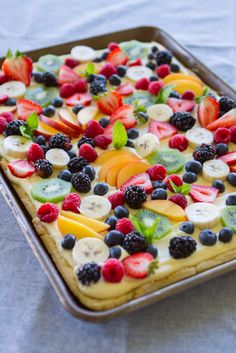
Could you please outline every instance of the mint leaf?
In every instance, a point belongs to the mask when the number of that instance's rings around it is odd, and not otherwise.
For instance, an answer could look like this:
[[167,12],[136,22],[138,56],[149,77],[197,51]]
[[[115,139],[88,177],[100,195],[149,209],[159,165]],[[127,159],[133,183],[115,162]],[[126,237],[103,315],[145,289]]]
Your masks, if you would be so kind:
[[130,215],[129,218],[133,224],[136,231],[140,232],[141,234],[142,232],[139,222],[134,216]]
[[170,94],[175,86],[176,85],[171,84],[166,86],[165,86],[161,88],[156,98],[155,103],[155,104],[159,104],[161,103],[165,104],[167,100],[168,99]]
[[85,70],[85,76],[87,77],[91,75],[92,73],[93,75],[95,71],[95,67],[94,64],[90,62],[90,63],[87,64]]
[[157,217],[153,223],[150,227],[146,227],[144,231],[144,235],[148,244],[152,244],[155,233],[158,225],[159,225],[160,221],[160,217]]
[[174,192],[175,193],[179,193],[180,191],[180,187],[175,184],[174,183],[172,180],[169,180],[169,182]]
[[198,104],[207,97],[208,97],[209,93],[209,87],[207,86],[205,86],[204,91],[203,89],[202,95],[198,96],[194,98],[194,101]]
[[147,110],[146,107],[144,105],[140,104],[139,105],[139,101],[137,98],[134,102],[134,114],[136,114],[141,111],[141,112],[145,112],[146,114]]
[[114,125],[113,129],[112,138],[113,144],[115,148],[116,149],[120,149],[124,146],[126,145],[128,139],[125,127],[123,125],[119,120],[117,120]]
[[34,111],[31,115],[30,114],[26,121],[27,127],[31,130],[33,130],[37,128],[39,123],[39,120],[37,115]]
[[155,268],[156,270],[159,266],[158,265],[158,260],[155,260],[151,262],[150,263],[148,267],[148,274],[150,275],[155,273]]
[[20,126],[20,131],[21,135],[27,138],[32,139],[31,133],[30,135],[28,131],[27,133],[27,128],[24,124],[23,126]]
[[184,195],[188,195],[190,191],[191,187],[190,184],[184,183],[182,184],[184,185],[178,186],[173,183],[173,181],[169,180],[170,184],[172,187],[174,191],[174,193],[180,193]]

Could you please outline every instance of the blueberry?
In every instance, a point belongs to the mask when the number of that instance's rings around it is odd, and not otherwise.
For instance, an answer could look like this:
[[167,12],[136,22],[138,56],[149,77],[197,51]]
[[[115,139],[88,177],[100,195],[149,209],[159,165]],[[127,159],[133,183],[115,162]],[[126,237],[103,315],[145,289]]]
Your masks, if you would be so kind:
[[119,76],[120,75],[114,74],[110,76],[109,79],[109,83],[113,86],[119,86],[121,84],[121,80]]
[[135,147],[133,141],[129,139],[128,139],[125,146],[132,148],[134,148]]
[[148,114],[145,112],[139,111],[141,112],[138,112],[136,117],[137,123],[141,125],[146,123],[148,120]]
[[228,145],[224,143],[220,143],[215,146],[216,148],[216,154],[219,156],[226,155],[224,154],[228,153]]
[[101,183],[97,183],[93,190],[93,193],[96,195],[102,196],[106,194],[107,193],[109,188],[107,184],[102,182]]
[[220,193],[223,193],[225,191],[225,187],[224,183],[220,180],[215,180],[212,184],[212,186],[218,189]]
[[48,147],[50,146],[43,145],[41,145],[42,150],[43,149],[45,155],[46,153],[50,148]]
[[236,205],[236,193],[234,194],[232,194],[228,196],[226,200],[226,204],[227,206],[232,205]]
[[40,136],[36,136],[34,139],[34,142],[37,143],[37,144],[43,146],[41,145],[46,145],[46,138],[42,135],[38,135]]
[[127,218],[129,215],[129,211],[126,207],[122,206],[118,206],[114,209],[114,213],[117,218]]
[[73,249],[74,246],[76,241],[76,237],[72,234],[66,234],[62,240],[61,239],[61,244],[62,248],[65,248],[63,249],[69,250]]
[[95,178],[96,174],[95,170],[92,166],[88,165],[86,166],[82,169],[82,171],[83,173],[88,175],[91,181],[93,181]]
[[105,220],[105,223],[109,225],[111,230],[115,229],[116,223],[118,220],[118,218],[114,216],[111,216]]
[[130,128],[127,132],[127,135],[129,139],[135,139],[139,137],[139,130],[134,128]]
[[104,117],[100,119],[99,122],[99,123],[103,128],[107,127],[110,123],[109,119],[108,119]]
[[152,181],[152,183],[153,189],[157,189],[159,188],[163,189],[167,189],[167,187],[165,183],[166,182],[160,181]]
[[94,74],[90,74],[87,78],[87,82],[90,83],[92,83],[95,79],[96,75]]
[[121,248],[116,246],[111,248],[110,249],[109,253],[110,252],[109,256],[110,258],[114,258],[119,259],[121,256]]
[[232,229],[228,227],[225,227],[221,229],[219,233],[219,240],[224,243],[227,243],[231,241],[234,233]]
[[183,176],[182,178],[185,183],[191,184],[195,182],[196,180],[197,182],[197,174],[196,174],[192,172],[186,172]]
[[54,116],[56,111],[54,106],[51,105],[43,109],[43,115],[47,116],[48,117],[52,117]]
[[149,79],[151,82],[154,81],[158,81],[158,77],[156,75],[152,75]]
[[175,64],[171,64],[170,66],[171,70],[171,72],[177,73],[181,70],[180,69],[179,65]]
[[79,114],[77,113],[84,108],[84,106],[80,104],[76,105],[72,108],[72,110],[75,115]]
[[179,229],[184,232],[188,234],[193,234],[194,230],[194,224],[191,222],[183,222],[182,224],[181,222]]
[[192,172],[196,174],[200,173],[202,169],[202,165],[199,161],[191,160],[193,161],[189,161],[185,164],[185,168],[186,172]]
[[122,245],[124,240],[124,234],[116,230],[112,230],[106,234],[104,240],[105,244],[110,247],[118,245]]
[[54,107],[59,108],[63,106],[63,100],[61,98],[57,97],[53,99],[52,104]]
[[16,104],[16,99],[14,98],[9,98],[5,101],[4,105],[7,106],[15,106]]
[[172,91],[169,96],[171,98],[173,98],[180,99],[181,97],[179,93],[175,91]]
[[209,246],[215,245],[217,238],[216,233],[209,229],[206,229],[202,231],[199,236],[199,239],[202,245]]
[[34,80],[38,83],[43,83],[43,73],[37,72],[33,73],[33,76]]
[[126,74],[127,69],[126,66],[120,65],[119,65],[115,68],[117,69],[117,73],[120,77],[124,77]]
[[155,54],[158,52],[158,47],[157,46],[153,46],[151,49],[151,52]]
[[153,61],[149,61],[146,65],[146,67],[150,68],[151,70],[155,70],[156,66],[156,65]]
[[66,181],[70,182],[72,177],[72,173],[68,170],[63,170],[61,171],[60,171],[57,177],[65,181]]
[[156,57],[152,54],[154,53],[149,53],[148,55],[148,59],[151,60],[152,60]]
[[67,151],[68,156],[69,154],[70,159],[77,157],[76,153],[72,150],[68,150],[70,151]]
[[151,244],[150,243],[147,247],[146,252],[150,253],[152,255],[154,259],[156,258],[158,254],[158,250],[157,247]]
[[156,189],[152,192],[151,197],[152,200],[167,199],[167,192],[166,190],[161,188],[158,188]]
[[102,61],[106,59],[109,53],[109,50],[106,50],[102,53],[101,58]]
[[106,83],[107,79],[106,78],[103,74],[100,74],[96,75],[94,80],[97,81],[101,81],[105,83]]
[[235,172],[231,172],[231,174],[230,172],[227,178],[227,180],[232,186],[236,186],[236,173]]

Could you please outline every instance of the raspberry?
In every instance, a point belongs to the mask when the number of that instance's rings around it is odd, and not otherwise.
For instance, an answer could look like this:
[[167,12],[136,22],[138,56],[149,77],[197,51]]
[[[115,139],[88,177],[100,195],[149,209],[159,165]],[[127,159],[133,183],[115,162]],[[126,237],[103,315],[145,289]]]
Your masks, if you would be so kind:
[[81,78],[76,82],[75,82],[74,86],[75,92],[79,93],[83,93],[87,92],[87,83],[85,79]]
[[2,95],[1,93],[0,98],[0,104],[2,104],[6,102],[9,97],[6,95]]
[[231,142],[236,144],[236,126],[231,126],[229,130],[231,131]]
[[90,120],[87,124],[85,129],[84,134],[87,137],[94,138],[96,136],[104,133],[104,129],[102,127],[99,123],[99,122],[94,120]]
[[156,81],[153,81],[149,83],[148,89],[149,93],[153,95],[157,95],[164,84],[162,84],[164,83],[160,80]]
[[171,201],[175,203],[184,209],[187,207],[187,202],[188,204],[186,196],[182,194],[174,194],[176,195],[172,195],[169,199]]
[[124,195],[121,191],[116,191],[118,192],[114,193],[108,197],[108,199],[110,202],[112,206],[112,209],[114,209],[118,206],[121,206],[125,204],[125,200]]
[[188,139],[183,135],[178,134],[170,138],[169,143],[169,147],[172,148],[177,149],[181,152],[187,149],[188,145]]
[[60,88],[60,96],[63,98],[68,98],[72,96],[75,92],[75,88],[73,84],[68,83],[64,83]]
[[134,229],[134,227],[131,221],[127,218],[122,218],[117,221],[115,229],[126,235],[127,234],[133,231]]
[[1,116],[0,117],[0,134],[2,134],[4,132],[7,125],[7,122],[5,118]]
[[136,89],[147,90],[148,90],[149,85],[150,81],[148,79],[144,77],[144,78],[139,79],[136,83],[135,86]]
[[79,153],[80,157],[86,158],[85,159],[89,162],[93,162],[97,159],[98,155],[95,149],[89,144],[86,143],[82,145],[81,146],[79,149]]
[[130,67],[135,66],[141,66],[142,64],[142,62],[140,58],[138,58],[134,60],[128,62],[128,66]]
[[12,121],[13,119],[14,121],[14,117],[13,113],[9,112],[4,112],[0,114],[0,117],[4,117],[7,122],[8,123]]
[[41,205],[38,210],[37,213],[38,218],[43,222],[50,223],[56,220],[59,214],[59,210],[57,206],[55,204],[51,203],[46,203],[42,205]]
[[195,94],[190,90],[185,91],[182,95],[182,99],[193,100],[195,96]]
[[28,161],[34,162],[40,159],[44,159],[44,152],[41,146],[36,143],[32,143],[29,148],[29,149],[27,153],[27,157]]
[[227,144],[231,139],[231,130],[226,128],[217,128],[217,129],[214,134],[214,141],[217,143],[225,143]]
[[170,191],[174,192],[174,191],[170,183],[171,180],[176,186],[181,186],[183,185],[183,181],[182,181],[181,177],[175,174],[171,174],[173,175],[168,176],[165,182],[166,182],[167,187]]
[[117,71],[115,67],[112,63],[106,63],[102,68],[99,73],[100,74],[104,75],[108,80],[110,76],[117,73]]
[[167,171],[165,167],[163,165],[159,164],[156,164],[152,166],[147,170],[147,172],[149,176],[152,181],[162,181],[166,176]]
[[121,281],[124,275],[124,268],[123,264],[119,260],[114,258],[109,258],[104,264],[102,268],[102,274],[105,280],[105,281],[115,283],[117,283]]
[[75,192],[67,195],[63,201],[62,205],[62,209],[67,211],[71,211],[76,213],[80,213],[79,209],[81,201],[80,196],[76,193]]
[[102,134],[101,135],[97,135],[94,139],[97,147],[98,147],[105,150],[109,147],[108,146],[112,141],[112,139]]
[[162,64],[164,65],[159,65],[161,66],[157,67],[156,72],[159,77],[163,78],[170,74],[171,70],[170,71],[170,66],[167,64]]
[[110,42],[108,45],[108,49],[111,51],[115,49],[115,48],[119,48],[119,44],[116,42]]
[[66,58],[64,62],[65,65],[73,69],[75,67],[80,63],[75,59],[71,58]]

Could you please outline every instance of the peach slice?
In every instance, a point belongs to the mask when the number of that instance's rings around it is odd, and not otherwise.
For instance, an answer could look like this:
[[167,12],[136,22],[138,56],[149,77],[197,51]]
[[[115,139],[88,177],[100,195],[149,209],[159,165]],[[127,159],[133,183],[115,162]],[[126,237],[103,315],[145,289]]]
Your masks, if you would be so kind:
[[49,126],[69,136],[74,137],[80,135],[76,131],[70,128],[67,125],[63,124],[58,118],[58,121],[57,122],[56,117],[52,119],[53,118],[47,118],[46,116],[42,115],[39,116],[40,121]]
[[[84,74],[86,69],[87,63],[83,63],[78,65],[72,70],[78,75],[84,77]],[[100,63],[93,63],[95,70],[95,72],[93,73],[97,74],[101,69],[103,65]]]
[[162,215],[167,217],[172,220],[177,222],[180,221],[184,221],[186,220],[186,216],[184,211],[180,206],[173,202],[169,200],[150,200],[142,204],[142,207],[149,210],[156,212]]
[[59,117],[60,120],[66,125],[70,128],[79,133],[80,135],[81,131],[81,125],[73,117],[67,109],[63,108],[61,109],[60,109],[58,113]]
[[126,154],[122,154],[122,156],[119,156],[119,155],[112,158],[110,160],[103,164],[99,172],[99,180],[101,180],[105,181],[108,173],[109,169],[125,159],[127,160],[128,159],[135,161],[136,160],[140,160],[137,156],[133,155],[133,156],[128,153]]
[[181,94],[183,94],[185,91],[190,90],[197,96],[199,96],[202,94],[203,90],[203,86],[202,86],[198,83],[191,80],[183,79],[179,79],[181,80],[175,80],[169,83],[174,85],[174,90]]
[[[135,160],[133,159],[125,159],[123,160],[118,162],[110,168],[108,170],[106,175],[105,180],[109,185],[114,186],[116,185],[117,176],[120,170],[126,165],[133,162]],[[137,159],[138,161],[138,158]]]
[[163,81],[165,85],[167,84],[174,83],[171,81],[178,80],[188,80],[193,81],[197,83],[202,86],[204,86],[204,84],[198,77],[191,75],[189,75],[181,73],[172,73],[164,78]]
[[103,239],[96,231],[84,224],[80,223],[76,221],[63,216],[59,215],[57,220],[57,224],[59,229],[63,236],[66,234],[70,233],[74,235],[77,239],[79,239],[87,237],[93,237],[101,239]]
[[47,139],[48,139],[54,135],[58,133],[60,133],[61,132],[47,125],[40,121],[39,120],[39,124],[37,128],[34,132],[36,135],[42,135]]
[[124,166],[119,172],[117,176],[116,184],[117,188],[121,188],[119,187],[124,184],[128,179],[137,174],[140,174],[145,172],[150,166],[147,162],[143,161],[134,161]]
[[80,214],[78,214],[68,211],[61,211],[61,216],[71,219],[85,225],[86,226],[92,229],[96,232],[100,233],[108,230],[110,227],[109,225],[105,223],[95,219],[89,218]]
[[125,148],[121,150],[109,150],[104,152],[100,154],[96,161],[96,164],[101,165],[105,163],[111,159],[112,158],[118,156],[120,157],[120,160],[122,160],[123,155],[127,155],[127,154],[131,156],[135,156],[129,149],[125,149]]

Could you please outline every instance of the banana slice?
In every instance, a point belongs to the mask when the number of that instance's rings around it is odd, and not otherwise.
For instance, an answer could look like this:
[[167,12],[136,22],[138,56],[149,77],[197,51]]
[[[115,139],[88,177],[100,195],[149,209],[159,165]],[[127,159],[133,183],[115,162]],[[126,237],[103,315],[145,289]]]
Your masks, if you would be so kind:
[[214,204],[201,202],[197,202],[190,205],[185,209],[185,212],[188,219],[190,221],[197,227],[201,229],[209,228],[215,226],[219,220],[220,216],[220,214],[219,210]]
[[204,179],[211,182],[215,180],[219,179],[223,181],[227,179],[228,173],[229,175],[230,170],[229,166],[224,162],[219,159],[212,159],[214,160],[209,160],[204,163],[203,165],[203,169],[202,171]]
[[10,157],[21,158],[25,158],[27,154],[27,152],[29,148],[32,143],[32,141],[25,137],[16,135],[13,135],[6,137],[3,142],[3,153]]
[[159,139],[154,135],[150,133],[146,133],[135,140],[135,148],[137,152],[140,156],[145,157],[147,156],[156,150],[159,144]]
[[54,168],[60,169],[66,166],[68,163],[70,159],[69,155],[63,150],[58,148],[53,148],[47,151],[45,156],[47,160],[51,163]]
[[20,81],[10,81],[0,85],[0,95],[6,95],[11,98],[18,98],[23,96],[26,90],[26,87],[24,83]]
[[101,196],[95,196],[91,195],[86,197],[82,199],[80,207],[80,210],[81,214],[94,219],[104,219],[110,213],[111,209],[111,205],[108,199],[105,198]]
[[137,81],[141,79],[142,78],[147,78],[149,79],[153,74],[152,70],[145,66],[131,66],[133,67],[129,67],[126,73],[126,77],[134,81]]
[[84,62],[91,61],[95,58],[96,54],[94,50],[90,47],[86,46],[74,46],[76,47],[72,48],[71,53],[72,57],[80,62]]
[[189,146],[193,148],[194,148],[203,143],[210,144],[213,142],[214,138],[212,132],[204,128],[198,127],[197,128],[193,128],[189,130],[186,132],[186,136],[189,141]]
[[168,122],[173,114],[173,110],[166,104],[155,104],[151,106],[147,109],[147,111],[148,117],[153,120]]
[[90,107],[86,107],[80,110],[77,115],[78,122],[82,124],[83,125],[87,124],[87,122],[91,120],[95,117],[98,112],[98,108],[95,106],[88,106]]
[[99,264],[100,264],[107,260],[109,256],[109,249],[102,239],[91,238],[87,237],[88,238],[83,238],[76,242],[72,252],[72,256],[74,260],[77,265],[82,264],[93,261]]

